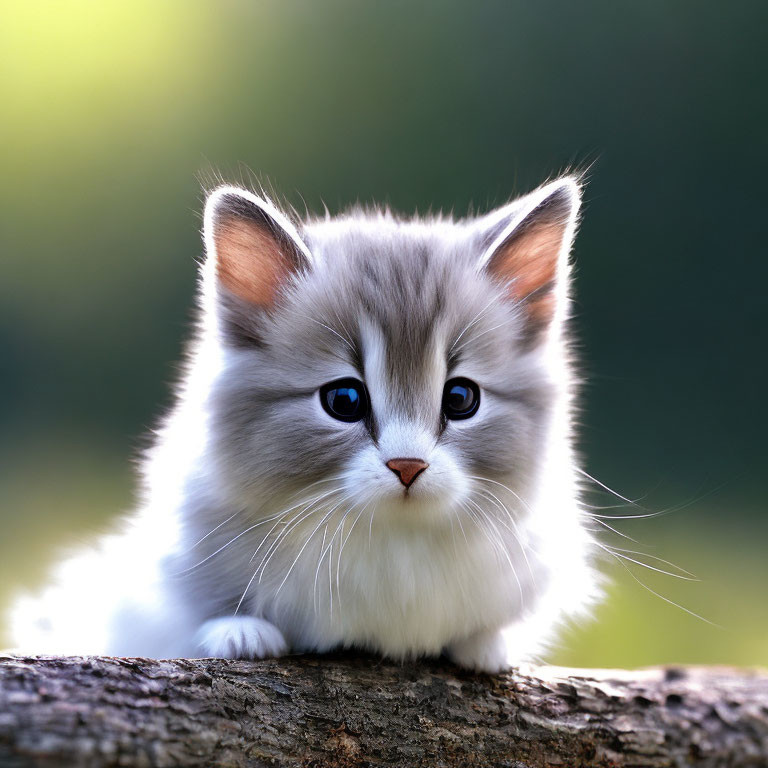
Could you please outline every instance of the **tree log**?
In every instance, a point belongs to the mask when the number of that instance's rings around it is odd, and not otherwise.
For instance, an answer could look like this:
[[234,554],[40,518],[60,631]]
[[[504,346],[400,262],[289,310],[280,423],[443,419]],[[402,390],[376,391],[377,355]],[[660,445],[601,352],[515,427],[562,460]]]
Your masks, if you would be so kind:
[[469,673],[439,661],[399,665],[365,656],[344,655],[310,656],[251,662],[206,659],[161,661],[146,659],[0,656],[0,766],[249,766],[286,766],[307,768],[369,766],[504,766],[514,768],[595,766],[768,766],[768,673],[711,668],[668,668],[634,672],[531,667],[496,676]]

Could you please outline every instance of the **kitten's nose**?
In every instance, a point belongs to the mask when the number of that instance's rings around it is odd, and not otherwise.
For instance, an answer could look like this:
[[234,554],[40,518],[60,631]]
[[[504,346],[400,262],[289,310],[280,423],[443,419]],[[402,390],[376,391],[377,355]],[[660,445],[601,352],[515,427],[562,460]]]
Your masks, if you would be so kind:
[[414,482],[417,476],[429,466],[427,463],[419,459],[405,458],[396,458],[388,461],[386,465],[391,470],[398,476],[402,484],[407,488]]

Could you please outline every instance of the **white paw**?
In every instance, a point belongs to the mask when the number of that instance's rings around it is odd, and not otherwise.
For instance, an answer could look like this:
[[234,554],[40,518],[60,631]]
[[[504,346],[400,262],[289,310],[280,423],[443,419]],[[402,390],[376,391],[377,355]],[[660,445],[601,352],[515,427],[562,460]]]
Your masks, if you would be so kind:
[[447,655],[456,664],[467,669],[489,673],[498,673],[510,667],[507,644],[501,631],[478,633],[455,643],[447,648]]
[[205,656],[210,657],[237,659],[259,659],[284,655],[288,650],[287,642],[279,629],[269,622],[261,618],[232,616],[209,620],[202,625],[196,635],[197,644]]

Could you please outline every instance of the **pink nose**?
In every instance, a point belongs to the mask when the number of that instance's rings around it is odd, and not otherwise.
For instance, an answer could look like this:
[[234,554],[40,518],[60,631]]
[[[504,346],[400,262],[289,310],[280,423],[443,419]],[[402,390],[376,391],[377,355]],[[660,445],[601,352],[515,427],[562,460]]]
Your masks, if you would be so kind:
[[387,461],[387,467],[395,473],[399,478],[402,484],[407,488],[413,483],[418,475],[430,466],[425,462],[419,459],[407,458],[398,458]]

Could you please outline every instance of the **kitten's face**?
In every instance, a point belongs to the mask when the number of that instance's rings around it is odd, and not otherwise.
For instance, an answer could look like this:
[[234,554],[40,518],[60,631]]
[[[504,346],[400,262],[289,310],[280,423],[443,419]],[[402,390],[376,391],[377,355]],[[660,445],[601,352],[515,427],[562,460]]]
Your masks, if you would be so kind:
[[[508,271],[519,268],[521,242],[504,232],[508,217],[489,218],[479,226],[447,223],[398,223],[388,218],[358,216],[305,225],[300,245],[285,257],[293,242],[283,238],[272,255],[286,275],[261,274],[256,292],[241,279],[225,281],[233,269],[218,272],[218,313],[227,366],[211,399],[215,432],[225,477],[245,505],[256,507],[316,498],[319,509],[352,509],[368,523],[373,516],[407,526],[452,525],[458,515],[472,517],[477,505],[503,504],[522,516],[529,484],[536,472],[557,383],[548,352],[554,318],[551,296],[565,238],[561,230],[549,270],[536,261],[540,274],[536,285]],[[236,248],[249,251],[265,244],[237,231]],[[219,261],[223,252],[232,239],[228,228],[217,246]],[[507,249],[519,263],[512,268],[497,255]],[[238,269],[264,270],[264,260],[237,265]],[[260,292],[271,279],[279,286],[277,294]],[[538,234],[528,222],[521,236],[530,239]],[[516,284],[536,299],[510,293]],[[569,221],[557,210],[556,222]],[[553,228],[552,215],[544,223]]]

